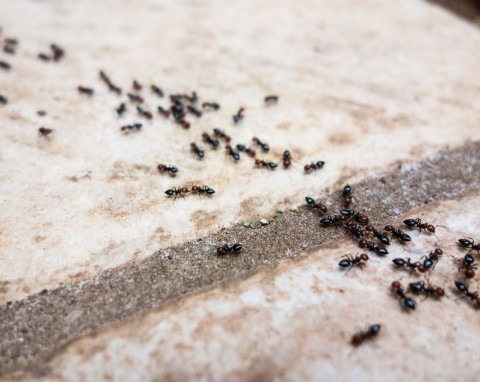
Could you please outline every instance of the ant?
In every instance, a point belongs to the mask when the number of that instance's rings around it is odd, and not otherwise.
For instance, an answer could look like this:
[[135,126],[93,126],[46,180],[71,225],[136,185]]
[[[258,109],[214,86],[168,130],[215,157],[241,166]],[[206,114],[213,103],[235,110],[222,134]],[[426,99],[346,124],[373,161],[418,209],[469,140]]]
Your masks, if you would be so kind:
[[365,230],[367,233],[371,233],[379,242],[385,245],[389,245],[390,243],[388,236],[382,233],[373,227],[374,226],[369,224],[365,227]]
[[189,105],[188,107],[187,105],[187,110],[192,114],[199,118],[200,117],[202,116],[202,112],[197,109],[194,107]]
[[398,240],[402,242],[406,242],[411,241],[411,237],[407,234],[405,234],[402,230],[394,228],[392,225],[386,225],[384,228],[384,230],[391,233],[393,237],[397,238]]
[[60,61],[60,60],[64,55],[64,49],[63,49],[55,44],[51,44],[50,47],[53,53],[53,60],[56,61]]
[[[458,239],[459,244],[464,247],[466,248],[470,248],[470,252],[473,250],[480,252],[480,244],[475,244],[475,242],[473,238],[465,238],[463,239]],[[469,240],[470,239],[472,240]]]
[[96,92],[91,88],[87,88],[83,86],[79,86],[78,89],[79,92],[85,94],[89,95],[90,96],[94,94],[92,93]]
[[163,174],[164,173],[166,172],[170,175],[174,176],[177,174],[178,170],[178,168],[174,166],[168,166],[163,164],[159,164],[157,167],[158,171]]
[[109,90],[113,91],[119,95],[123,92],[122,91],[121,88],[116,86],[112,83],[110,79],[106,74],[106,73],[101,70],[99,73],[101,80],[108,86]]
[[190,145],[191,146],[191,150],[199,159],[203,159],[205,156],[205,155],[204,151],[199,148],[196,144],[197,143],[192,142]]
[[218,110],[220,107],[221,106],[217,103],[211,102],[205,102],[202,104],[202,108],[205,110]]
[[324,204],[320,203],[316,203],[313,198],[307,196],[305,199],[307,204],[308,205],[316,209],[323,214],[327,213],[328,211],[327,207]]
[[11,65],[8,63],[4,61],[0,61],[0,67],[3,69],[7,70],[11,69]]
[[115,84],[109,83],[108,85],[109,89],[119,95],[122,94],[122,89],[120,87],[113,85]]
[[157,109],[162,116],[166,118],[168,118],[170,115],[170,110],[165,110],[162,106],[158,106]]
[[10,45],[16,45],[18,44],[18,40],[15,38],[5,38],[5,44]]
[[190,127],[190,123],[188,121],[181,119],[183,120],[179,120],[175,122],[179,124],[185,129],[189,129]]
[[264,98],[264,101],[267,106],[269,106],[277,103],[279,99],[279,97],[275,95],[269,95]]
[[237,243],[236,243],[231,246],[227,245],[229,244],[225,244],[222,246],[217,248],[217,255],[224,255],[228,252],[233,252],[231,251],[237,252],[241,250],[242,250],[243,246],[241,244]]
[[320,222],[320,223],[325,226],[342,225],[345,220],[345,218],[343,216],[339,215],[335,215],[333,216],[328,216],[321,219]]
[[203,141],[209,144],[214,148],[218,148],[219,146],[219,141],[215,139],[212,138],[208,133],[204,132],[202,135]]
[[345,185],[342,191],[341,198],[343,201],[344,205],[348,206],[349,205],[351,204],[353,196],[352,194],[352,190],[351,186],[347,184],[348,185]]
[[237,124],[240,120],[244,118],[244,109],[242,106],[238,111],[232,118],[234,123]]
[[424,256],[425,260],[423,262],[423,267],[419,268],[419,271],[422,272],[429,270],[430,268],[434,269],[435,266],[438,261],[443,254],[443,250],[439,248],[436,248],[430,252],[427,256]]
[[466,284],[459,281],[455,281],[455,285],[458,291],[459,292],[463,294],[467,297],[471,299],[473,303],[477,308],[480,307],[480,299],[479,294],[477,291],[473,292],[470,292],[467,285]]
[[147,119],[152,119],[153,117],[152,113],[149,111],[144,110],[144,109],[140,106],[138,104],[136,108],[138,113]]
[[359,239],[363,238],[364,236],[364,234],[362,230],[361,229],[360,225],[359,225],[352,221],[348,221],[345,225],[345,228],[354,236]]
[[392,290],[399,298],[400,296],[400,304],[404,307],[408,309],[415,310],[416,305],[414,300],[412,298],[408,297],[404,290],[399,281],[393,281],[391,285]]
[[178,188],[174,187],[171,189],[169,189],[164,192],[168,195],[168,199],[169,198],[173,196],[175,201],[178,196],[184,197],[183,193],[184,194],[186,194],[189,192],[187,188],[185,187],[180,187]]
[[282,157],[284,168],[288,168],[291,166],[292,158],[291,154],[289,150],[285,150],[283,153]]
[[342,260],[341,260],[338,265],[343,268],[348,268],[347,273],[352,267],[357,266],[361,269],[362,269],[362,267],[366,265],[365,262],[369,259],[367,254],[363,253],[359,255],[356,255],[354,258],[352,255],[348,255],[342,256],[346,258]]
[[219,129],[218,128],[214,128],[213,130],[214,134],[220,138],[224,139],[226,142],[230,142],[231,138],[226,134]]
[[409,268],[411,273],[412,272],[417,269],[420,271],[422,270],[420,269],[424,269],[422,264],[419,262],[411,262],[411,258],[404,258],[406,259],[400,258],[396,258],[391,261],[398,267],[399,267]]
[[371,251],[376,253],[376,254],[380,256],[384,256],[388,254],[388,253],[387,249],[383,246],[377,245],[372,241],[368,241],[368,240],[364,238],[359,241],[359,247],[362,248],[367,248]]
[[438,299],[444,296],[445,292],[443,288],[436,286],[433,285],[429,283],[427,285],[422,281],[417,281],[419,282],[415,282],[409,283],[409,290],[414,293],[417,294],[422,294],[426,296],[434,297]]
[[11,45],[8,45],[8,44],[4,46],[3,50],[5,53],[14,55],[16,53],[16,49],[15,46]]
[[[47,62],[51,60],[51,57],[43,53],[39,53],[37,57],[41,60],[45,62]],[[5,47],[4,50],[5,52]],[[8,53],[7,50],[6,52]]]
[[354,334],[351,339],[351,344],[356,347],[361,345],[365,340],[371,340],[377,336],[380,332],[381,328],[381,324],[375,324],[370,326],[365,330],[360,331]]
[[236,147],[238,151],[244,152],[248,155],[253,158],[257,155],[256,154],[255,150],[249,147],[248,149],[245,145],[239,144],[237,144]]
[[4,96],[0,94],[0,104],[4,104],[4,105],[8,103],[8,99]]
[[359,212],[355,212],[354,210],[345,209],[341,210],[340,209],[340,214],[344,216],[348,217],[354,220],[358,223],[361,224],[368,224],[369,220],[368,216],[365,215]]
[[313,171],[313,170],[322,169],[325,164],[325,162],[323,161],[318,161],[314,162],[309,163],[311,164],[306,164],[304,167],[304,171],[307,173],[309,173]]
[[253,137],[252,140],[255,144],[259,145],[264,152],[268,152],[269,150],[269,145],[266,143],[261,142],[257,137]]
[[271,170],[273,170],[278,166],[277,164],[273,162],[269,162],[262,160],[256,159],[255,162],[255,166],[258,168],[263,167],[267,168]]
[[128,93],[127,96],[129,97],[130,101],[134,102],[143,103],[144,101],[142,97],[138,95],[130,93]]
[[142,86],[137,80],[133,80],[133,82],[132,86],[135,91],[140,91],[142,90]]
[[179,101],[174,101],[174,103],[170,108],[171,112],[173,116],[176,121],[180,121],[184,119],[186,114],[185,113],[185,109],[183,103],[182,103]]
[[142,127],[142,124],[136,123],[137,124],[129,125],[122,126],[120,130],[126,134],[130,133],[131,132],[139,131]]
[[38,135],[41,137],[45,137],[50,138],[53,134],[54,130],[49,128],[42,127],[38,129]]
[[415,218],[417,219],[408,219],[403,221],[404,224],[410,228],[414,228],[415,227],[419,228],[420,233],[422,229],[426,231],[426,232],[435,233],[435,228],[436,227],[431,224],[427,223],[422,223],[420,218]]
[[162,89],[155,85],[151,85],[151,89],[153,93],[154,93],[159,97],[164,97],[164,91],[163,93]]
[[226,145],[226,147],[225,147],[227,155],[231,156],[235,161],[241,160],[240,159],[240,154],[238,152],[234,151],[230,145]]
[[201,195],[205,194],[203,195],[210,196],[212,195],[216,192],[213,189],[205,185],[201,186],[192,186],[191,188],[191,192],[195,192]]
[[116,110],[118,116],[121,116],[124,112],[125,114],[126,109],[126,105],[125,103],[121,103],[117,109]]
[[459,272],[464,271],[465,278],[470,279],[474,277],[475,275],[475,270],[477,269],[478,265],[475,261],[473,256],[469,254],[466,254],[460,261],[460,266],[458,269]]

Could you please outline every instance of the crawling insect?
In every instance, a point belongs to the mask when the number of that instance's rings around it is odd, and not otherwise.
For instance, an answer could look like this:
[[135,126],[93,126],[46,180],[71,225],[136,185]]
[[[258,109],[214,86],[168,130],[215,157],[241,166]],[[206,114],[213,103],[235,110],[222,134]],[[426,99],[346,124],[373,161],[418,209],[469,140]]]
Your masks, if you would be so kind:
[[275,163],[257,159],[255,161],[255,166],[258,168],[262,168],[260,167],[271,169],[269,170],[274,170],[274,169],[279,166]]
[[474,239],[470,238],[466,238],[462,239],[458,239],[459,244],[464,247],[466,248],[470,248],[470,252],[473,250],[480,252],[480,244],[475,244],[475,243]]
[[256,154],[255,150],[250,147],[247,148],[245,145],[241,144],[237,144],[236,146],[237,150],[241,152],[245,152],[248,155],[253,158],[257,155]]
[[342,257],[346,257],[340,261],[338,265],[343,268],[348,268],[347,273],[352,267],[357,266],[361,269],[362,269],[362,267],[366,265],[366,260],[367,262],[369,258],[367,254],[363,253],[354,257],[353,255],[346,255]]
[[426,285],[423,281],[417,281],[419,282],[415,282],[409,283],[409,290],[414,293],[417,294],[422,294],[426,296],[427,297],[434,297],[438,299],[444,296],[445,292],[443,288],[430,284],[430,283]]
[[157,167],[158,171],[163,174],[163,173],[167,173],[170,175],[175,176],[178,172],[178,168],[174,166],[168,166],[163,164],[159,164]]
[[405,234],[402,230],[395,228],[391,225],[386,225],[384,228],[385,231],[391,233],[393,237],[397,238],[398,240],[402,242],[406,242],[411,241],[411,237],[407,234]]
[[412,272],[423,265],[419,262],[412,262],[410,258],[404,258],[406,259],[400,258],[396,258],[391,261],[398,267],[401,267],[409,269],[411,273]]
[[38,134],[40,137],[44,137],[49,138],[52,136],[53,136],[54,130],[50,128],[48,128],[42,127],[38,129]]
[[236,124],[241,121],[244,117],[244,109],[242,106],[238,111],[232,118],[234,123]]
[[215,190],[206,185],[201,186],[197,186],[195,185],[191,187],[191,192],[193,193],[197,193],[200,195],[212,196],[215,192]]
[[351,339],[351,344],[356,347],[361,345],[365,340],[371,340],[375,338],[380,332],[381,328],[381,324],[375,324],[367,327],[367,329],[358,332],[353,335]]
[[477,291],[473,292],[469,291],[468,285],[464,283],[459,281],[455,281],[455,285],[457,289],[458,292],[464,295],[470,299],[476,308],[480,308],[480,299],[479,294]]
[[218,140],[211,137],[208,133],[204,132],[203,134],[202,132],[202,137],[203,141],[211,145],[213,149],[214,148],[218,148],[220,143],[219,142]]
[[190,191],[185,187],[177,187],[179,188],[174,187],[171,189],[169,189],[165,191],[165,195],[166,193],[168,198],[169,198],[173,196],[175,201],[178,196],[184,197],[184,194],[186,194]]
[[325,162],[323,161],[317,161],[316,162],[312,162],[309,164],[307,164],[304,166],[304,170],[306,174],[310,173],[314,170],[321,169],[325,164]]
[[205,102],[202,104],[202,108],[205,110],[218,110],[220,107],[221,106],[217,103],[213,102]]
[[471,254],[467,253],[464,257],[460,259],[460,265],[458,269],[459,272],[463,272],[465,276],[465,278],[469,279],[473,278],[478,267],[478,266],[477,262],[476,264],[474,258]]
[[232,147],[229,145],[227,145],[225,146],[226,154],[231,157],[236,161],[239,161],[240,159],[240,154],[238,152],[234,151]]
[[199,159],[203,159],[205,156],[205,155],[204,151],[199,148],[196,144],[196,143],[193,142],[190,144],[192,153],[194,153]]
[[408,227],[411,228],[418,228],[421,233],[422,229],[426,231],[426,232],[435,233],[435,228],[436,227],[431,224],[427,223],[422,223],[421,219],[417,218],[413,219],[407,219],[402,222]]
[[269,95],[264,98],[264,101],[267,106],[269,106],[277,103],[279,99],[279,97],[275,95]]
[[128,134],[132,132],[137,132],[141,130],[142,126],[142,124],[136,123],[132,125],[125,125],[120,128],[120,129],[124,134]]
[[391,285],[392,291],[399,297],[401,306],[407,309],[411,310],[415,310],[416,306],[415,301],[405,293],[405,292],[399,281],[393,281]]
[[243,246],[241,244],[237,243],[236,243],[231,246],[227,245],[229,244],[225,244],[222,246],[217,248],[217,255],[224,255],[229,252],[237,252],[241,250],[242,250]]
[[376,245],[373,241],[368,241],[367,239],[363,238],[359,241],[359,247],[362,248],[366,248],[380,256],[384,256],[388,254],[388,253],[387,249],[383,246]]
[[253,137],[252,139],[253,143],[254,143],[260,146],[262,150],[262,151],[267,152],[269,151],[269,145],[267,143],[260,141],[257,137]]
[[307,205],[308,205],[318,210],[320,213],[324,214],[328,212],[328,209],[324,204],[320,203],[316,203],[314,199],[310,197],[305,197],[305,198]]

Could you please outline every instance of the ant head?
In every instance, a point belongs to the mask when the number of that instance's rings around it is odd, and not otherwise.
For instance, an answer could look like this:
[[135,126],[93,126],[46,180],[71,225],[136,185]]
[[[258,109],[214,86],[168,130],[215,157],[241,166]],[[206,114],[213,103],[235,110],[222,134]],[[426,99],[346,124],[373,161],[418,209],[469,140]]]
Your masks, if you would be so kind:
[[367,261],[369,258],[367,254],[366,253],[362,253],[360,256],[360,257],[363,261]]

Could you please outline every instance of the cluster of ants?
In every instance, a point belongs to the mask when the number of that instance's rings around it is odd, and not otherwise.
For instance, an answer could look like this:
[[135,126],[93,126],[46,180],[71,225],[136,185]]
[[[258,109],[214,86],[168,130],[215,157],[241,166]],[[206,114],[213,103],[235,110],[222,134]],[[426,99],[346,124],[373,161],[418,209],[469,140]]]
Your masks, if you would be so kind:
[[[370,217],[349,208],[354,198],[351,186],[345,185],[340,193],[340,198],[344,208],[334,215],[322,216],[319,223],[324,227],[341,227],[350,235],[358,240],[359,247],[370,251],[382,257],[389,253],[385,246],[389,246],[392,239],[398,240],[402,245],[411,241],[411,237],[400,229],[389,224],[384,226],[382,230],[375,228],[370,222]],[[442,298],[445,294],[444,288],[432,284],[427,280],[408,283],[408,288],[404,288],[399,281],[392,281],[391,290],[394,296],[399,299],[400,306],[407,311],[412,311],[416,309],[416,303],[411,294],[438,299]],[[441,258],[444,252],[441,248],[436,247],[418,260],[414,262],[410,257],[392,259],[393,267],[424,274],[435,269],[435,266]],[[458,271],[465,280],[473,278],[478,265],[472,255],[472,251],[480,252],[480,245],[471,238],[458,239],[458,243],[461,247],[469,250],[464,257],[455,260],[459,263]],[[361,269],[367,264],[369,257],[366,253],[361,253],[354,256],[349,254],[342,257],[338,264],[340,268],[348,271],[354,267]],[[381,324],[374,324],[365,329],[354,334],[351,340],[352,345],[357,346],[369,339],[373,339],[380,333]],[[480,294],[476,291],[471,291],[466,281],[454,281],[455,287],[460,295],[470,300],[475,308],[480,308]],[[435,235],[437,226],[424,222],[419,218],[411,218],[403,221],[407,228],[414,229]],[[325,215],[329,212],[326,205],[308,196],[305,199],[308,207],[315,209],[321,215]]]

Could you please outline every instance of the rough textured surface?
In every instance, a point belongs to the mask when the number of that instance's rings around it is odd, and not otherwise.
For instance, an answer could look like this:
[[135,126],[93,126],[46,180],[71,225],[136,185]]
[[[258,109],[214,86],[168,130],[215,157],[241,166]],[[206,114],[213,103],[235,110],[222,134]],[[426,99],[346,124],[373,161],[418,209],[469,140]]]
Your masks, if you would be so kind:
[[[478,29],[438,7],[422,1],[355,0],[327,1],[234,2],[186,0],[181,2],[120,0],[68,2],[10,1],[0,0],[2,35],[20,39],[16,55],[0,54],[13,65],[10,71],[0,70],[0,91],[10,102],[0,106],[0,262],[0,302],[15,301],[0,308],[0,322],[4,330],[0,339],[1,374],[31,372],[59,380],[88,379],[115,367],[117,380],[136,371],[131,362],[160,365],[163,379],[181,380],[237,376],[282,380],[308,380],[320,372],[332,379],[347,378],[357,370],[364,380],[385,377],[384,369],[409,379],[422,364],[430,371],[434,361],[462,366],[444,377],[470,379],[471,346],[462,337],[479,335],[478,328],[470,324],[475,313],[462,303],[457,310],[449,299],[441,309],[452,328],[465,327],[466,333],[447,332],[427,319],[437,315],[438,304],[422,304],[422,327],[412,318],[402,320],[384,286],[391,274],[386,263],[342,278],[327,265],[352,248],[339,229],[320,230],[316,214],[302,207],[297,214],[287,210],[302,203],[305,195],[326,198],[333,209],[338,201],[338,191],[347,181],[356,185],[356,205],[380,224],[416,208],[416,215],[448,226],[452,236],[438,233],[447,249],[458,234],[474,236],[477,228],[480,118],[480,76],[475,76],[480,62],[480,36]],[[196,90],[202,99],[221,102],[221,109],[192,122],[188,132],[156,115],[138,134],[122,135],[118,127],[138,120],[132,103],[126,116],[118,119],[113,108],[127,99],[108,92],[97,76],[103,68],[117,84],[130,91],[132,79],[160,85],[168,94]],[[208,152],[203,163],[192,158],[188,144],[213,127],[221,127],[238,143],[248,143],[255,134],[270,143],[272,151],[263,157],[277,161],[284,149],[290,149],[295,159],[292,170],[258,171],[247,157],[234,165],[221,150]],[[354,328],[381,314],[388,323],[384,349],[406,349],[418,364],[406,365],[404,352],[392,353],[376,370],[359,358],[341,358],[350,350],[345,341]],[[212,199],[191,197],[175,201],[165,199],[164,190],[176,185],[207,183],[217,191]],[[204,326],[211,317],[218,324],[196,336],[186,335],[184,343],[199,350],[194,358],[171,334],[178,328]],[[232,298],[250,288],[271,294],[274,305],[258,302],[258,315],[250,319],[249,301]],[[303,294],[302,287],[326,266],[317,285],[321,291],[344,284],[352,293]],[[44,63],[35,56],[53,42],[65,47],[67,54],[61,63]],[[214,255],[217,243],[240,241],[246,246],[241,256],[220,258]],[[276,207],[287,208],[266,227],[248,230],[240,222],[273,217]],[[156,173],[158,162],[173,163],[182,170],[176,180]],[[328,162],[324,169],[311,175],[302,174],[303,163],[320,159]],[[168,104],[143,89],[146,110]],[[233,127],[230,116],[241,106],[247,107],[245,120]],[[40,139],[36,132],[41,125],[56,129],[52,139]],[[416,240],[414,252],[419,255],[431,248],[432,240]],[[262,98],[271,92],[280,96],[280,104],[266,108]],[[372,299],[363,298],[359,277],[373,276],[367,290]],[[338,358],[321,362],[326,344],[337,349]],[[77,85],[93,86],[96,92],[92,99],[77,93]],[[233,324],[231,336],[220,330],[223,311]],[[292,342],[277,358],[270,355],[286,337]],[[135,375],[139,379],[160,375],[156,366]],[[213,362],[237,347],[242,350],[220,363]],[[367,346],[365,360],[383,352]],[[306,352],[290,360],[289,356],[304,343]],[[333,318],[340,329],[338,335],[326,324]],[[412,345],[404,333],[414,333],[419,345]],[[152,341],[135,338],[135,327]],[[399,332],[390,331],[392,319],[398,321]],[[191,368],[176,367],[184,361],[189,356]],[[451,343],[455,356],[440,349]],[[321,244],[320,252],[300,252]],[[93,331],[99,336],[75,341]],[[448,199],[448,212],[437,202]],[[303,261],[278,260],[296,255]],[[229,293],[233,304],[229,305],[222,293]],[[466,202],[472,213],[461,210]]]

